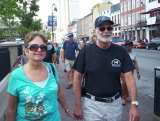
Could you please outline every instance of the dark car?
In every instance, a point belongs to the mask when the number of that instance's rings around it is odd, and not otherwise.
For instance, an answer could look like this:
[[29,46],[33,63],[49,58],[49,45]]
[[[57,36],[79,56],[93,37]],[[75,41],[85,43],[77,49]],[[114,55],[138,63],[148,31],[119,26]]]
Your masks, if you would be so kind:
[[151,49],[151,48],[155,49],[160,50],[160,37],[155,37],[157,38],[153,38],[150,42],[146,44],[146,49]]
[[136,48],[145,48],[146,47],[146,43],[142,42],[133,41],[133,47]]
[[6,40],[0,40],[0,43],[6,42]]
[[112,37],[112,43],[122,46],[126,45],[125,44],[124,40],[122,38],[118,37]]

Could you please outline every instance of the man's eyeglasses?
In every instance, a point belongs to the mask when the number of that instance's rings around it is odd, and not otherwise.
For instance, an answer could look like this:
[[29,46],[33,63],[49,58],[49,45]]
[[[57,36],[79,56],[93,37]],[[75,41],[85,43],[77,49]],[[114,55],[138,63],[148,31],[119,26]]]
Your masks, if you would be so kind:
[[112,31],[113,29],[113,27],[101,27],[97,28],[100,29],[98,30],[102,32],[105,31],[106,28],[108,31]]
[[40,44],[40,46],[36,44],[33,44],[29,46],[28,49],[30,49],[32,51],[38,51],[39,47],[40,48],[42,52],[46,52],[47,50],[47,46],[42,44],[41,46]]
[[134,45],[132,44],[128,44],[129,45],[126,45],[130,47]]

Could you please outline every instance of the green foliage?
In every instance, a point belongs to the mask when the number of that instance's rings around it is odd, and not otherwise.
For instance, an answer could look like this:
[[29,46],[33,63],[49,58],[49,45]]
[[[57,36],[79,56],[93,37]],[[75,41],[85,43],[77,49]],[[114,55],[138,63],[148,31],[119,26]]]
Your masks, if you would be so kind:
[[18,33],[23,39],[28,32],[33,31],[39,31],[41,28],[41,21],[40,19],[36,19],[37,14],[36,14],[39,10],[39,5],[38,7],[37,2],[40,0],[0,0],[0,16],[3,21],[3,24],[9,27],[9,31],[8,29],[9,35],[12,39],[13,37],[13,33],[18,32]]
[[3,40],[5,37],[4,33],[6,32],[2,29],[0,29],[0,40]]
[[44,33],[44,34],[48,40],[51,40],[51,33],[48,31],[43,30],[40,32]]
[[51,40],[51,33],[47,31],[46,36],[48,40]]

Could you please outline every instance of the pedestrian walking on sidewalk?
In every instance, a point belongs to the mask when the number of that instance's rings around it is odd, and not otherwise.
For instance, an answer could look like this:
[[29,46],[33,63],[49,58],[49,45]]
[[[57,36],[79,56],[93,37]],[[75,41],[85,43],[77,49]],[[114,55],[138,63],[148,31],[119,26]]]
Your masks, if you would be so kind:
[[62,58],[62,60],[65,64],[68,81],[68,84],[66,88],[69,89],[73,86],[73,82],[74,70],[72,69],[74,62],[76,58],[76,53],[78,53],[78,44],[74,41],[73,36],[74,38],[73,33],[69,33],[67,34],[68,40],[65,41],[63,45]]
[[[115,44],[111,43],[113,29],[112,25],[115,23],[109,19],[111,18],[105,16],[101,16],[95,19],[95,28],[94,33],[97,37],[97,43],[88,45],[81,50],[74,64],[73,68],[75,69],[74,84],[73,89],[75,98],[74,115],[78,121],[84,118],[85,121],[121,121],[122,113],[121,87],[120,75],[122,71],[126,80],[127,86],[131,95],[131,100],[132,102],[129,114],[130,121],[139,121],[139,116],[137,96],[137,92],[135,80],[132,74],[134,67],[132,62],[125,48]],[[85,84],[86,94],[84,100],[84,107],[82,110],[81,97],[81,83],[83,75],[85,73]]]
[[60,53],[60,48],[57,43],[54,43],[54,45],[56,56],[56,64],[59,65],[59,61]]
[[23,55],[18,56],[16,59],[16,60],[13,65],[12,68],[14,68],[17,63],[19,68],[22,64],[23,65],[25,64],[29,61],[28,60],[25,55],[21,54]]
[[47,50],[45,58],[43,60],[44,62],[53,63],[56,65],[56,55],[54,45],[50,42],[48,42],[47,46]]
[[25,49],[24,50],[25,55],[28,59],[28,63],[14,70],[11,74],[8,87],[8,95],[7,116],[7,121],[43,121],[61,121],[60,114],[58,107],[58,102],[60,103],[63,108],[66,112],[68,116],[74,118],[73,113],[70,112],[68,107],[66,101],[64,94],[60,86],[57,71],[54,65],[50,63],[44,62],[42,61],[45,57],[47,49],[47,40],[44,35],[38,32],[32,32],[28,34],[27,35],[24,42]]
[[[139,80],[140,78],[140,76],[138,64],[136,57],[136,53],[132,50],[133,46],[133,42],[130,40],[126,40],[125,43],[125,47],[132,61],[136,71],[137,77]],[[126,83],[124,75],[122,73],[121,77],[122,83],[122,105],[125,105],[127,101],[130,101],[130,99]],[[134,76],[134,70],[132,71],[133,73]]]

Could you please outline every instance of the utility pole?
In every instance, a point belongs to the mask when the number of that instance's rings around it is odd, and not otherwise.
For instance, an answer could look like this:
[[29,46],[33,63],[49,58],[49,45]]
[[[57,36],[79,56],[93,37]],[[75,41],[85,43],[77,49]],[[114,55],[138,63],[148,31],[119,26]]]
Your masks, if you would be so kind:
[[68,25],[70,25],[70,4],[69,0],[68,1]]
[[[54,42],[54,38],[53,27],[54,27],[53,24],[53,11],[57,11],[56,5],[53,3],[52,6],[52,42]],[[53,8],[54,8],[54,9],[53,10]]]

